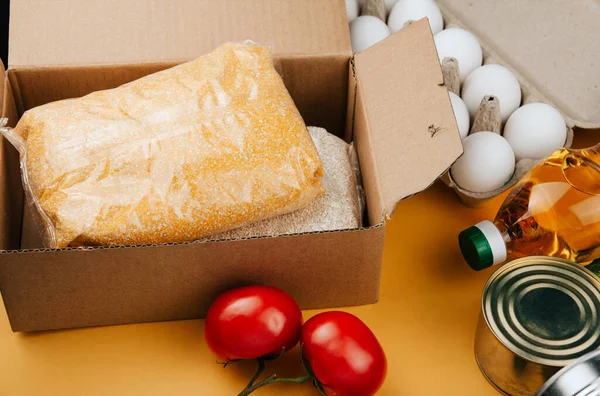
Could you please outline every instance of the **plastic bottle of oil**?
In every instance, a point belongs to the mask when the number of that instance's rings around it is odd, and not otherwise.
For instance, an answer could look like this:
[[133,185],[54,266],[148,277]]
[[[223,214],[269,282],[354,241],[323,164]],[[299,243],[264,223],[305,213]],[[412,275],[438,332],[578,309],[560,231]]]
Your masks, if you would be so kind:
[[586,265],[600,256],[600,144],[584,150],[564,149],[559,150],[533,168],[514,188],[505,200],[493,222],[484,221],[461,232],[459,236],[459,242],[462,253],[468,263],[473,269],[478,270],[504,262],[508,257],[515,258],[534,255],[543,255],[560,257]]

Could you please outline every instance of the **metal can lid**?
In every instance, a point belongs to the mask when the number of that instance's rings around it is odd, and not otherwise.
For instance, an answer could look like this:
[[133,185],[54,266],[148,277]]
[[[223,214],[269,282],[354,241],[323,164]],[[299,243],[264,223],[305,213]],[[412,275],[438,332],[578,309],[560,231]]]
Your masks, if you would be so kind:
[[537,392],[535,396],[591,396],[600,394],[600,351],[596,351],[587,354],[559,371],[545,383],[543,387]]
[[493,333],[508,349],[527,360],[548,366],[563,367],[587,353],[600,347],[600,279],[584,268],[567,260],[549,257],[534,256],[516,260],[502,267],[491,276],[485,287],[482,299],[482,307],[485,320]]

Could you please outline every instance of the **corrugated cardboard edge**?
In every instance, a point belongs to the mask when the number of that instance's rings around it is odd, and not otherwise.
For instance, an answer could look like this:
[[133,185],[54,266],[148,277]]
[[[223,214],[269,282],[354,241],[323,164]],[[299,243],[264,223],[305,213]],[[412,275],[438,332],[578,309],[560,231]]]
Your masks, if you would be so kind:
[[156,244],[124,245],[91,246],[79,247],[49,248],[38,248],[15,250],[0,250],[0,256],[5,255],[25,253],[55,252],[72,251],[93,251],[98,250],[125,249],[139,249],[157,247],[183,246],[196,244],[219,243],[235,241],[256,240],[279,238],[307,235],[313,235],[344,232],[359,232],[383,227],[386,224],[382,221],[372,226],[362,227],[349,229],[335,230],[317,231],[276,235],[253,236],[247,237],[223,239],[211,239],[191,241]]
[[568,114],[545,95],[534,85],[530,81],[526,79],[520,71],[504,60],[494,48],[484,40],[476,35],[472,30],[455,15],[444,4],[438,3],[444,17],[445,29],[453,27],[459,27],[473,33],[477,38],[481,45],[484,57],[484,64],[496,63],[508,68],[517,78],[519,82],[523,96],[522,105],[534,102],[542,102],[551,105],[560,111],[568,126],[571,129],[575,127],[586,129],[596,129],[600,128],[600,122],[587,121],[575,119]]
[[361,124],[358,117],[354,125],[354,136],[359,144],[359,156],[362,162],[367,162],[376,182],[365,186],[370,207],[369,220],[375,223],[384,216],[390,218],[398,201],[424,190],[440,177],[462,153],[462,144],[446,88],[443,84],[443,75],[428,21],[424,19],[410,25],[355,56],[356,94],[355,114],[363,112],[368,121]]

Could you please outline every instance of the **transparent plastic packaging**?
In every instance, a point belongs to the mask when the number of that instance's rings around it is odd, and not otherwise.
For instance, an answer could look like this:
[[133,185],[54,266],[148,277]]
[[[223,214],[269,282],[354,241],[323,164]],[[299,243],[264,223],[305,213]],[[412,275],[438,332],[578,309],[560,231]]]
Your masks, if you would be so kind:
[[305,208],[285,215],[272,218],[248,225],[212,237],[209,239],[233,239],[263,236],[270,236],[321,231],[340,230],[358,228],[362,226],[362,215],[364,208],[364,191],[359,181],[360,177],[357,159],[353,145],[349,144],[322,128],[308,127],[312,139],[322,160],[324,173],[322,181],[325,192]]
[[187,63],[153,74],[111,90],[95,92],[81,98],[54,102],[26,111],[14,130],[3,128],[2,132],[20,152],[23,183],[29,200],[35,207],[41,221],[44,243],[48,247],[147,244],[190,241],[304,208],[323,192],[321,181],[322,164],[305,125],[281,79],[274,68],[271,55],[266,48],[247,42],[225,44],[209,54]]

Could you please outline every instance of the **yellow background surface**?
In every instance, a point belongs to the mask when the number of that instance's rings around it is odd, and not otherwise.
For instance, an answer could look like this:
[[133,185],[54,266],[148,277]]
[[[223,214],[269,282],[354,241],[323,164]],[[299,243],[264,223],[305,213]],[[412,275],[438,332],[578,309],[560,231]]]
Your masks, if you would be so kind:
[[[481,220],[493,218],[504,197],[496,198],[484,208],[475,210],[462,206],[449,188],[438,183],[424,193],[400,203],[387,227],[380,299],[378,304],[342,309],[360,317],[374,332],[386,351],[389,366],[387,380],[378,395],[497,395],[480,373],[473,355],[474,333],[480,309],[481,290],[493,269],[477,273],[471,270],[462,259],[457,244],[457,233]],[[0,395],[12,396],[31,395],[237,395],[255,371],[255,362],[234,363],[223,370],[204,343],[202,320],[181,321],[34,333],[30,334],[12,333],[5,313],[0,313]],[[297,348],[268,366],[268,372],[286,376],[302,375]],[[318,395],[311,385],[276,384],[259,390],[255,395]],[[600,134],[591,132],[578,135],[578,146],[586,146],[598,141]],[[320,311],[304,311],[305,320]]]

